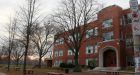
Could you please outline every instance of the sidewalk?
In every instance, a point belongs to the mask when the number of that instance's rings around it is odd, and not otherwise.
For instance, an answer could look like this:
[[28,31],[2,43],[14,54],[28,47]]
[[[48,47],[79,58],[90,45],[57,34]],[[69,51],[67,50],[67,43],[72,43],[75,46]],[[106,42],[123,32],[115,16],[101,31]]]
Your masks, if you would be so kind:
[[6,75],[8,74],[0,73],[0,75]]

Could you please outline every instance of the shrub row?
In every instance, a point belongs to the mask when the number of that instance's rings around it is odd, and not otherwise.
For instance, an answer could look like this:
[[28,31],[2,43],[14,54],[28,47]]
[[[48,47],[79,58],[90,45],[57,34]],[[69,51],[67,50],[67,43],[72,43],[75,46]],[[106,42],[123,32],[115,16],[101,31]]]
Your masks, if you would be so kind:
[[74,64],[70,63],[61,63],[60,66],[62,68],[74,68],[76,66]]

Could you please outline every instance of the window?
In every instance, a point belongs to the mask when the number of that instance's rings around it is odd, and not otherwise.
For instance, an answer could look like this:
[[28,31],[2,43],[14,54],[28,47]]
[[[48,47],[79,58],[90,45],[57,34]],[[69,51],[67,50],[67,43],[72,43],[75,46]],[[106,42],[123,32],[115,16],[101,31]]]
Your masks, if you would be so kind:
[[62,60],[59,60],[59,67],[62,62]]
[[72,42],[73,41],[73,37],[71,36],[68,37],[68,42]]
[[95,27],[94,34],[94,36],[98,36],[98,27]]
[[55,51],[54,54],[55,57],[58,57],[58,51]]
[[[74,49],[74,54],[73,52],[74,56],[76,52],[76,49]],[[79,56],[79,51],[78,54]]]
[[91,58],[87,58],[86,60],[86,64],[84,64],[88,66],[91,60],[92,62],[92,59]]
[[55,60],[54,62],[54,66],[56,67],[60,67],[58,66],[63,62],[60,60]]
[[54,63],[55,68],[57,66],[59,66],[59,61],[55,60]]
[[86,32],[86,38],[90,38],[93,34],[94,30],[92,29],[88,30]]
[[61,39],[57,39],[55,43],[56,45],[63,44],[64,44],[64,38],[59,38]]
[[132,49],[133,45],[133,39],[131,38],[126,38],[126,42],[125,40],[126,44],[126,47],[129,48],[131,47]]
[[68,50],[68,55],[73,55],[73,54],[72,50]]
[[103,24],[103,28],[111,27],[112,26],[112,22],[113,20],[112,19],[108,19],[108,20],[103,21],[102,26]]
[[72,59],[68,59],[67,62],[68,63],[72,63]]
[[98,45],[95,45],[94,47],[95,51],[94,49],[95,52],[93,53],[97,53],[98,51]]
[[59,56],[63,56],[63,51],[61,49],[59,52]]
[[57,45],[59,44],[59,40],[58,38],[55,42],[56,46]]
[[113,32],[106,32],[108,33],[103,33],[103,41],[109,41],[113,39]]
[[75,33],[74,36],[76,38],[80,38],[80,34],[79,33]]
[[126,65],[129,66],[134,66],[134,60],[133,56],[126,56]]
[[92,54],[93,52],[93,46],[87,46],[86,49],[86,54]]
[[131,13],[129,13],[123,16],[125,24],[129,24],[132,23],[131,17]]
[[60,40],[59,38],[60,44],[64,44],[64,38],[61,38]]

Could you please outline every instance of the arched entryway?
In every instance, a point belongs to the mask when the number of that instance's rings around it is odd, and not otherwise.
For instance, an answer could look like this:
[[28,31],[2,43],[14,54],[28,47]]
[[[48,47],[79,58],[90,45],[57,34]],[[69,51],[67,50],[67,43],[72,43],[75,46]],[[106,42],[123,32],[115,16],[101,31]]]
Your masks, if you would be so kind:
[[106,67],[116,67],[116,52],[113,50],[110,49],[106,50],[103,54],[103,66]]
[[99,68],[103,69],[109,67],[114,67],[116,69],[120,69],[120,62],[118,50],[114,47],[110,46],[106,47],[105,47],[99,50],[99,60],[98,58],[99,62]]

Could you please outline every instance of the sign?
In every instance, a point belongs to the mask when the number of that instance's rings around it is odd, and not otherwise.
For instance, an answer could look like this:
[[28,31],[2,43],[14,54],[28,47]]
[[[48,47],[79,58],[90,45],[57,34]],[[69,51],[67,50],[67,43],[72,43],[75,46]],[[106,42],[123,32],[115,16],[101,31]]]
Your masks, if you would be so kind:
[[133,21],[138,21],[140,17],[139,13],[138,2],[137,0],[130,0],[130,8],[132,11],[132,17]]
[[138,1],[136,0],[130,0],[130,6],[131,10],[137,12],[139,10],[138,7]]
[[132,28],[133,32],[133,35],[140,35],[140,22],[133,22]]

